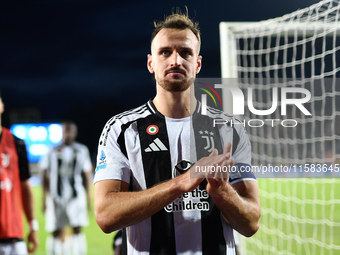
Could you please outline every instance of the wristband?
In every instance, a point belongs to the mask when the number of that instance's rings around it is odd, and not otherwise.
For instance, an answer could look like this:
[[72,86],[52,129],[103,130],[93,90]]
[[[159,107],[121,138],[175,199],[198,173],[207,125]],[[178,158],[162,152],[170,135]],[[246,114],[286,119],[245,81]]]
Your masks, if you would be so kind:
[[38,219],[34,219],[29,222],[29,226],[31,231],[38,231],[39,229],[39,224],[37,220]]

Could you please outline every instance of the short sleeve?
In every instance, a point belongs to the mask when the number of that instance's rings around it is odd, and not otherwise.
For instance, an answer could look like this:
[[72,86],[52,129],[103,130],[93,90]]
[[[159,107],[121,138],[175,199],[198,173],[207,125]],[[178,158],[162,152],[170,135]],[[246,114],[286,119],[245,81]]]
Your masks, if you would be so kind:
[[82,170],[84,172],[91,172],[93,167],[92,164],[89,151],[87,147],[85,145],[83,149],[84,156],[84,160]]
[[[235,164],[244,164],[251,165],[251,145],[247,134],[242,124],[237,124],[239,125],[234,125],[233,132],[237,132],[233,135],[234,139],[238,141],[235,151],[232,152],[232,156],[235,160]],[[235,142],[237,141],[232,141]]]
[[114,119],[107,123],[103,130],[99,143],[96,164],[96,170],[94,179],[94,183],[99,181],[111,179],[124,181],[125,182],[130,183],[131,171],[129,161],[127,157],[121,150],[120,146],[118,142],[118,138],[121,134],[121,123],[120,123]]
[[233,168],[228,181],[232,184],[242,181],[256,181],[256,178],[253,172],[247,170],[251,169],[251,145],[247,134],[245,128],[240,124],[234,126],[234,132],[237,132],[234,136],[238,143],[234,152],[232,156],[234,158],[235,164]]
[[50,148],[46,154],[42,157],[39,163],[39,168],[42,170],[47,170],[47,171],[49,170],[49,166],[50,162],[49,161],[52,148]]

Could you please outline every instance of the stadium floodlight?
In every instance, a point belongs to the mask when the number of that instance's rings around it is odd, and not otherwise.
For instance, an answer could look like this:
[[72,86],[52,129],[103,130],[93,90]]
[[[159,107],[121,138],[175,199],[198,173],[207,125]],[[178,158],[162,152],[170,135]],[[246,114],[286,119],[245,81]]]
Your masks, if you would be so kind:
[[28,159],[30,163],[36,163],[40,161],[41,157],[45,155],[49,147],[57,145],[61,143],[62,135],[62,127],[60,123],[24,123],[22,124],[13,124],[10,128],[11,132],[20,139],[24,140],[27,148]]

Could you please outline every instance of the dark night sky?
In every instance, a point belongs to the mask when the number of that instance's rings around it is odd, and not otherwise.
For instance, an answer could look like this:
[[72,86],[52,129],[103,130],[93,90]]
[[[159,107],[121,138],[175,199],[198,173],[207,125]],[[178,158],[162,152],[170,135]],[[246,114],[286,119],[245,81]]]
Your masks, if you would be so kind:
[[96,153],[97,140],[106,121],[116,113],[138,106],[155,95],[155,87],[153,77],[146,69],[146,56],[150,51],[150,39],[154,20],[162,20],[165,14],[170,14],[173,7],[179,7],[183,10],[186,5],[189,9],[189,15],[199,22],[202,34],[202,44],[201,53],[203,57],[201,77],[220,77],[219,22],[224,21],[258,21],[278,17],[318,2],[317,0],[221,0],[205,1],[201,0],[179,1],[134,0],[116,1],[71,0],[21,1],[6,0],[0,2],[0,85],[6,110],[3,116],[3,125],[8,127],[12,124],[9,116],[14,109],[32,107],[39,109],[41,122],[58,121],[62,119],[74,119],[79,126],[79,141],[88,145],[92,154]]

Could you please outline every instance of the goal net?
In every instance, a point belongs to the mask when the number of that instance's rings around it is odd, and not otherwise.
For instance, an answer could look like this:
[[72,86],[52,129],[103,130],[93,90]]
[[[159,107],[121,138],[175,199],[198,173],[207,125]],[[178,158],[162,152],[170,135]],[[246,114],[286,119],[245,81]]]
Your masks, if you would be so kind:
[[[340,84],[337,79],[340,75],[340,23],[339,19],[340,1],[334,0],[324,0],[307,8],[270,20],[249,23],[241,22],[220,22],[221,59],[223,83],[233,84],[242,90],[245,100],[244,114],[238,116],[245,127],[252,145],[252,163],[256,168],[255,174],[258,179],[262,211],[260,231],[249,239],[240,238],[242,254],[340,254],[340,127]],[[235,113],[235,107],[239,102],[233,101],[230,90],[223,89],[223,109],[229,113]]]

